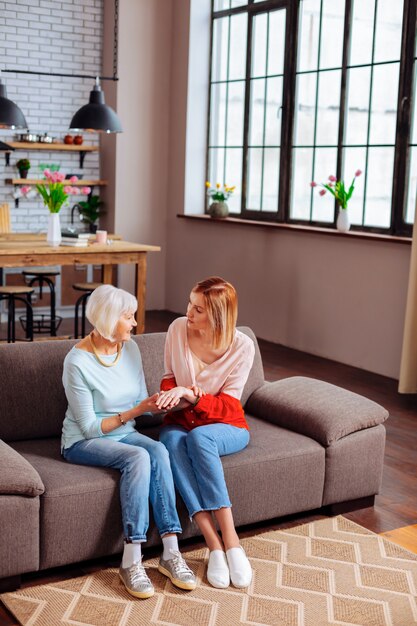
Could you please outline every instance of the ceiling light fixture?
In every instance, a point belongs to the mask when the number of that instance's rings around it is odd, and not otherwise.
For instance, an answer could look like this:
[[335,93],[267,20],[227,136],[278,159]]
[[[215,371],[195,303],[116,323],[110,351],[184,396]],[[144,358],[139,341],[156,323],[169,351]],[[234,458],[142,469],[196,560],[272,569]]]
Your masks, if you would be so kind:
[[[122,132],[121,122],[113,109],[105,103],[104,94],[100,85],[100,80],[118,81],[117,73],[118,59],[118,22],[119,0],[115,0],[113,54],[113,77],[70,74],[51,72],[37,72],[28,70],[8,69],[2,71],[19,74],[27,74],[73,78],[92,79],[96,81],[93,89],[90,93],[89,103],[81,107],[74,115],[68,129],[76,131],[114,133]],[[28,128],[25,118],[19,107],[6,98],[5,88],[0,79],[0,128]],[[9,118],[13,123],[6,123]]]
[[26,129],[28,128],[26,120],[20,108],[11,100],[7,98],[6,88],[0,76],[0,129]]

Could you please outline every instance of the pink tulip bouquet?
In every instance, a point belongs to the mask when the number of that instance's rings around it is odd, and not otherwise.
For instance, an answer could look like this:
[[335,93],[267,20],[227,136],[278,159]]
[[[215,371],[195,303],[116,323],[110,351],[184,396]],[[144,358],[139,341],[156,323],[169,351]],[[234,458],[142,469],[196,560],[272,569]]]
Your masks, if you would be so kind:
[[[344,181],[340,180],[338,181],[334,175],[329,175],[328,182],[320,185],[320,186],[324,188],[319,191],[319,195],[323,196],[326,194],[326,190],[330,192],[335,198],[340,206],[341,209],[347,209],[348,202],[353,194],[355,182],[356,178],[362,174],[362,171],[358,169],[355,174],[350,187],[346,189]],[[314,188],[318,186],[317,182],[311,181],[310,186]]]
[[48,169],[45,169],[43,173],[45,177],[45,181],[36,185],[36,189],[43,199],[44,203],[48,208],[51,213],[58,213],[67,200],[69,195],[76,195],[80,194],[88,195],[91,191],[90,187],[79,188],[68,184],[64,184],[65,182],[74,183],[78,181],[78,176],[73,176],[67,181],[64,174],[58,171],[52,172]]

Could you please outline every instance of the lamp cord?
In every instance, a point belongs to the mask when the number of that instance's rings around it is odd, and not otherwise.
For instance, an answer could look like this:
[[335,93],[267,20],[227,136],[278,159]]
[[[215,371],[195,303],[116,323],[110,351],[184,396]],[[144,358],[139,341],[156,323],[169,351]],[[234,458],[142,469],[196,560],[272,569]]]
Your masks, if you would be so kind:
[[118,41],[119,19],[119,0],[115,0],[114,9],[114,37],[113,60],[113,79],[118,80],[117,74],[118,72]]

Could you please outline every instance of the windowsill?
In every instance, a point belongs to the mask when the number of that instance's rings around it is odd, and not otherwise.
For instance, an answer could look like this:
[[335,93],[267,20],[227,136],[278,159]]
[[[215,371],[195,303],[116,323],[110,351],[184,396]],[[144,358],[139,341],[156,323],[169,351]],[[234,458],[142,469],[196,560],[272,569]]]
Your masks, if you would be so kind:
[[239,225],[257,227],[270,229],[271,228],[298,232],[315,233],[324,235],[360,239],[398,243],[411,245],[412,237],[386,235],[379,233],[374,233],[359,231],[340,232],[335,229],[304,225],[272,222],[267,222],[256,220],[248,220],[235,217],[217,218],[213,218],[206,214],[177,214],[177,218],[208,221],[212,223],[239,224]]

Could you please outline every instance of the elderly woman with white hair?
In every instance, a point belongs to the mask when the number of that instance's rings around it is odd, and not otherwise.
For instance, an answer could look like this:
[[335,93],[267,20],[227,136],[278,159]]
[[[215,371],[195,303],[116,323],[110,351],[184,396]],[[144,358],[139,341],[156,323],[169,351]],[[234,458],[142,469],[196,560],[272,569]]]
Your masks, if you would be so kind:
[[136,325],[134,314],[137,309],[137,299],[127,292],[109,285],[103,285],[94,290],[88,301],[86,316],[95,329],[73,347],[64,360],[63,380],[68,406],[63,425],[61,448],[63,457],[71,463],[114,468],[120,470],[120,496],[125,544],[119,574],[129,594],[139,598],[148,598],[154,594],[154,588],[142,564],[141,543],[145,542],[149,523],[149,500],[152,506],[155,521],[163,543],[163,552],[158,567],[159,571],[171,579],[172,583],[182,589],[195,589],[196,578],[179,552],[177,534],[182,532],[176,508],[175,491],[168,453],[164,445],[138,432],[135,428],[135,418],[150,412],[160,412],[155,402],[159,394],[148,397],[139,348],[131,338],[131,332]]

